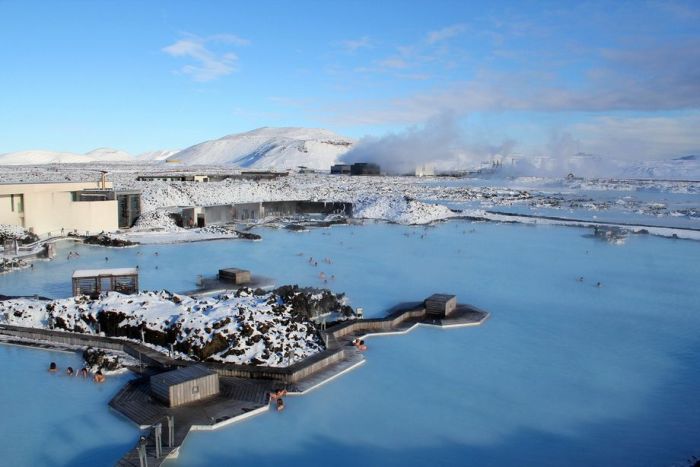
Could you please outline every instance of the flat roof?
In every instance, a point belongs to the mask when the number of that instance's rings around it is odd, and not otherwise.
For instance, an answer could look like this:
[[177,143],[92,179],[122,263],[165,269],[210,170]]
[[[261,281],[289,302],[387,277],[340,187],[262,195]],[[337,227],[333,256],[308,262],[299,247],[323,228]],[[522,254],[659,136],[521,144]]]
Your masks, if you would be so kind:
[[[4,182],[0,182],[0,185],[53,185],[76,184],[92,184],[99,185],[102,183],[98,180],[90,180],[88,181],[26,181]],[[105,182],[112,185],[112,181],[109,180]],[[111,188],[107,188],[108,190]]]
[[454,298],[456,298],[456,295],[448,294],[434,294],[429,297],[425,300],[428,301],[446,302]]
[[138,269],[134,268],[114,268],[110,269],[100,269],[78,270],[74,271],[72,278],[84,278],[102,276],[117,276],[134,275],[138,275]]
[[178,369],[152,376],[150,377],[168,386],[171,386],[214,374],[217,373],[201,365],[193,365],[191,366],[178,368]]

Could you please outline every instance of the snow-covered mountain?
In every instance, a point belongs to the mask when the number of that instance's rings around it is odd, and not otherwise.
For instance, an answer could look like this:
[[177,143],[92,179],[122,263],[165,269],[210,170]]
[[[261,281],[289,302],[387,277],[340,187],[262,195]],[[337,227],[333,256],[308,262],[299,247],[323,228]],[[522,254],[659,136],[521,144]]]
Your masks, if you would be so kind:
[[243,133],[234,134],[215,140],[207,141],[185,149],[169,157],[168,161],[177,161],[190,165],[199,164],[214,165],[223,164],[249,168],[286,169],[301,166],[327,170],[343,154],[350,148],[354,141],[324,129],[298,128],[275,128],[265,127]]
[[607,177],[633,179],[696,180],[700,180],[700,158],[696,156],[686,156],[662,160],[640,161],[627,161],[596,155],[579,153],[568,157],[548,157],[514,158],[510,161],[504,161],[499,171],[511,175],[517,175],[551,177],[563,177],[570,173],[584,178],[603,178]]
[[128,161],[133,159],[127,152],[109,148],[99,148],[84,154],[43,150],[32,150],[0,154],[0,165],[30,165],[60,163],[78,163],[101,162]]
[[128,153],[124,151],[116,149],[102,147],[104,148],[98,148],[89,152],[84,155],[91,158],[95,161],[113,162],[133,160],[133,157]]
[[163,161],[169,157],[180,151],[178,150],[156,150],[154,151],[150,151],[139,154],[135,158],[140,161],[147,162],[154,162]]
[[622,172],[622,177],[627,178],[652,179],[687,180],[700,180],[700,157],[693,155],[689,155],[668,160],[656,161],[649,161],[634,163],[624,168]]

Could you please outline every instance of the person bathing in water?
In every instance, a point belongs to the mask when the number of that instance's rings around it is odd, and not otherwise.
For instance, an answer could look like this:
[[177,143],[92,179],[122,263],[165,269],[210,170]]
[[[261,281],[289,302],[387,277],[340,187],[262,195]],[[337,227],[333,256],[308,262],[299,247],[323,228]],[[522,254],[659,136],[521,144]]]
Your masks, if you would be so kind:
[[55,362],[51,362],[49,368],[48,372],[57,372],[58,369],[56,364]]
[[273,400],[277,400],[287,395],[287,390],[282,388],[280,388],[273,392],[270,392],[270,399]]
[[367,350],[367,346],[365,345],[364,340],[358,338],[354,338],[352,342],[353,346],[355,346],[358,350],[363,351]]
[[69,366],[66,370],[66,375],[69,376],[74,376],[75,373],[74,372],[73,368]]
[[105,381],[105,377],[101,371],[102,370],[99,370],[95,373],[94,380],[97,383],[102,383]]

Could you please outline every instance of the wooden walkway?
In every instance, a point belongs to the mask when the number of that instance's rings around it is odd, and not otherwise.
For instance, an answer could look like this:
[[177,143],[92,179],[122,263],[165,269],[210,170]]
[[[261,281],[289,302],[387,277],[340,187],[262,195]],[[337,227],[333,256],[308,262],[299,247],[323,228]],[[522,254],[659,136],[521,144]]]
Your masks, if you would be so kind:
[[[436,326],[440,327],[473,326],[483,323],[488,317],[488,313],[470,305],[460,305],[447,317],[438,319],[428,316],[422,304],[413,303],[397,307],[384,318],[360,319],[338,323],[321,333],[326,343],[326,350],[286,368],[272,368],[214,363],[204,363],[219,374],[220,393],[213,398],[179,407],[170,408],[150,396],[149,376],[177,366],[186,366],[194,362],[178,361],[143,345],[120,339],[49,330],[0,325],[0,334],[6,342],[63,348],[91,346],[123,351],[144,361],[148,366],[138,370],[143,376],[126,384],[109,403],[110,407],[144,429],[148,429],[145,438],[148,467],[160,466],[169,455],[175,456],[190,430],[214,429],[268,410],[269,392],[284,387],[292,394],[304,394],[364,363],[365,356],[350,343],[354,338],[405,333],[419,326]],[[139,443],[116,464],[120,466],[140,466],[138,450]],[[160,457],[156,457],[154,424],[162,423],[162,452]],[[174,417],[175,433],[173,446],[168,447],[167,416]]]
[[[213,429],[255,412],[268,409],[269,392],[273,390],[273,383],[265,380],[250,380],[228,377],[220,377],[221,393],[210,399],[180,407],[171,408],[152,398],[150,394],[148,377],[144,377],[130,382],[109,402],[110,407],[131,420],[142,428],[148,428],[162,421],[163,427],[162,457],[156,459],[155,433],[151,429],[147,434],[146,451],[148,455],[148,467],[157,466],[163,463],[167,457],[180,447],[191,429]],[[138,444],[118,462],[118,466],[139,466]],[[174,417],[175,439],[172,447],[168,447],[166,416]]]

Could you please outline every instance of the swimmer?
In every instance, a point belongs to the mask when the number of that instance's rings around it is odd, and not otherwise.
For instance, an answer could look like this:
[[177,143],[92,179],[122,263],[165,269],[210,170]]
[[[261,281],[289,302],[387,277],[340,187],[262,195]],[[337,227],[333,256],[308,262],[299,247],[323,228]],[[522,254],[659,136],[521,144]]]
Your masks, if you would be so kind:
[[601,288],[599,287],[603,287],[602,286],[601,282],[597,282],[596,287]]
[[94,380],[97,383],[102,383],[105,381],[105,377],[102,373],[101,370],[99,370],[95,373]]
[[278,398],[277,401],[276,405],[277,407],[277,411],[279,412],[284,410],[285,406],[284,402],[282,398]]
[[584,279],[583,276],[581,276],[577,278],[578,283],[579,282],[583,282]]
[[69,376],[74,376],[74,370],[69,366],[66,370],[66,375]]
[[364,340],[362,340],[358,338],[357,338],[353,340],[352,343],[358,350],[363,351],[367,350],[367,346],[365,345]]
[[55,362],[51,362],[49,368],[48,372],[56,372],[58,370],[57,366]]
[[275,391],[270,393],[270,399],[272,400],[276,400],[281,398],[287,395],[287,390],[282,388],[280,388]]
[[86,367],[84,367],[79,371],[79,375],[84,378],[87,378],[88,376],[88,371]]
[[105,261],[109,261],[109,258],[107,257],[105,257]]

